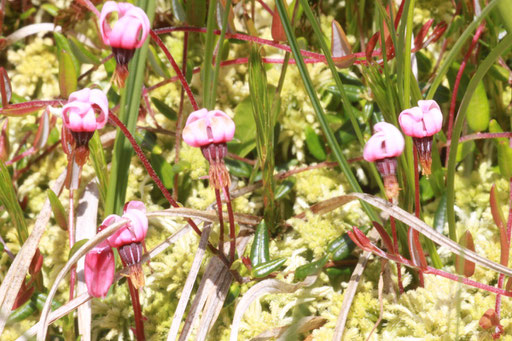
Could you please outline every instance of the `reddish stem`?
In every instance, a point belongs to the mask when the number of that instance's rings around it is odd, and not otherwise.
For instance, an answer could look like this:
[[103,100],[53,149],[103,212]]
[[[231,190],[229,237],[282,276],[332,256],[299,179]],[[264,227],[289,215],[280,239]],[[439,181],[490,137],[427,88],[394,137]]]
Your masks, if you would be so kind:
[[[471,134],[463,136],[459,139],[459,143],[467,142],[468,141],[482,139],[503,138],[512,138],[512,132],[503,132],[499,133],[479,133]],[[443,145],[440,146],[444,147],[449,147],[451,143],[451,140],[449,140]]]
[[233,211],[231,201],[229,190],[230,189],[226,186],[224,189],[224,195],[226,196],[226,200],[229,219],[230,227],[230,244],[229,257],[231,265],[233,263],[235,258],[236,240],[236,236],[235,223]]
[[[501,252],[506,256],[503,258],[502,265],[508,266],[510,245],[512,230],[512,178],[510,178],[509,183],[510,183],[509,204],[509,215],[507,223],[507,236],[506,234],[507,241],[504,251],[502,248]],[[497,294],[496,298],[495,309],[498,320],[500,319],[501,305],[501,295]],[[500,274],[498,279],[497,288],[502,289],[503,287],[505,276],[502,274]],[[493,337],[498,338],[503,331],[498,326],[495,330]]]
[[[263,9],[264,9],[272,16],[273,16],[273,12],[271,8],[262,0],[257,0],[259,4],[260,3],[262,5]],[[253,14],[253,18],[254,20],[254,16]]]
[[[175,136],[175,164],[178,164],[179,160],[179,155],[181,144],[181,140],[183,117],[184,95],[184,89],[182,86],[180,93],[180,101],[178,113],[177,118]],[[183,49],[182,70],[183,74],[186,74],[187,63],[188,47],[188,43],[189,33],[185,32],[184,36]],[[178,196],[179,174],[175,174],[174,176],[173,197],[177,200]],[[223,253],[222,247],[220,249]]]
[[134,286],[130,278],[127,279],[133,308],[134,313],[135,329],[135,333],[138,341],[144,341],[145,339],[144,330],[144,326],[142,312],[139,297],[139,291]]
[[176,62],[167,48],[162,41],[154,31],[150,29],[150,34],[152,38],[162,50],[168,59],[170,63],[181,82],[183,87],[185,90],[193,107],[195,111],[200,110],[198,106],[191,90],[184,76]]
[[218,249],[221,254],[224,254],[224,225],[223,218],[222,203],[219,189],[215,188],[215,193],[218,212],[219,224],[220,225],[219,232],[219,245]]
[[457,95],[461,79],[466,66],[469,59],[478,41],[480,36],[483,32],[485,26],[485,22],[482,22],[477,29],[475,33],[470,46],[464,57],[464,58],[460,66],[456,77],[452,95],[449,114],[447,136],[451,137],[453,126],[455,108]]
[[96,15],[97,19],[98,18],[100,17],[100,13],[98,10],[90,0],[79,0],[77,1],[86,7],[92,12]]

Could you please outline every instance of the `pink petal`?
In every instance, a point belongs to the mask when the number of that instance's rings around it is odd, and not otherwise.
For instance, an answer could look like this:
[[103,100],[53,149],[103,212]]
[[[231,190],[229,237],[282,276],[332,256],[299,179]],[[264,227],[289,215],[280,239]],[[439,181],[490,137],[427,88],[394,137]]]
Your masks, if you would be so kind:
[[115,273],[115,263],[113,251],[106,241],[103,241],[86,254],[84,272],[86,284],[90,295],[96,297],[105,297],[109,289],[113,282]]
[[148,227],[148,220],[145,214],[146,210],[144,204],[139,201],[131,201],[125,205],[125,211],[122,217],[130,220],[130,224],[121,228],[107,239],[109,243],[112,247],[118,247],[135,242],[141,242],[145,239]]
[[369,162],[374,162],[386,158],[398,157],[403,152],[404,146],[404,140],[402,135],[398,129],[394,125],[384,122],[379,122],[374,127],[375,133],[368,141],[365,146],[363,153],[364,159]]
[[207,126],[205,120],[201,119],[202,120],[194,121],[191,123],[186,125],[182,133],[183,140],[188,144],[193,147],[201,147],[207,145],[211,143],[208,137],[207,132]]
[[208,110],[205,108],[198,110],[191,113],[188,118],[186,122],[186,126],[196,121],[204,118],[207,117],[208,113]]
[[100,15],[99,21],[100,25],[100,31],[103,41],[106,45],[110,45],[110,41],[109,37],[111,32],[111,28],[109,24],[108,23],[108,15],[112,13],[113,12],[120,12],[119,7],[117,3],[113,1],[107,1],[102,8]]
[[422,119],[423,119],[423,113],[419,107],[412,107],[414,108],[407,109],[401,112],[399,116],[399,123],[402,130],[406,135],[419,138],[426,136],[424,130]]

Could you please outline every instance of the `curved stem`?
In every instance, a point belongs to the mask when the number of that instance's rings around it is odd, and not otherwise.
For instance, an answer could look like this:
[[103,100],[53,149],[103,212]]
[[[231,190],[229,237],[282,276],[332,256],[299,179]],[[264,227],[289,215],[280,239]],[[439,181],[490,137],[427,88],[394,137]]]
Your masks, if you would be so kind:
[[222,203],[219,189],[215,188],[215,193],[218,212],[219,226],[220,224],[219,233],[219,244],[218,248],[220,253],[224,255],[224,223],[222,207]]
[[168,59],[181,82],[183,87],[187,93],[192,106],[193,106],[194,110],[199,110],[199,108],[192,92],[184,76],[176,62],[172,56],[170,52],[156,33],[152,30],[150,30],[150,34],[152,38],[162,50]]

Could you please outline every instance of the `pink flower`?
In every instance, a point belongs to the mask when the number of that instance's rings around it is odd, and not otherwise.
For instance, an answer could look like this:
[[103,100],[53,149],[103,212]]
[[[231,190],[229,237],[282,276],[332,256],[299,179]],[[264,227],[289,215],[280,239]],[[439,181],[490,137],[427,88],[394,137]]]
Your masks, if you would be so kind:
[[95,130],[103,128],[107,121],[108,117],[108,101],[104,93],[98,89],[94,89],[84,88],[84,89],[74,92],[69,96],[68,103],[64,105],[62,113],[64,124],[71,132],[94,132]]
[[398,129],[393,125],[386,122],[380,122],[374,125],[375,134],[370,138],[366,144],[363,152],[363,156],[366,161],[371,162],[387,158],[393,158],[399,156],[402,152],[404,148],[404,140],[402,135]]
[[105,297],[114,280],[115,270],[115,263],[113,251],[107,241],[103,241],[86,254],[85,259],[85,265],[84,272],[86,284],[90,295],[96,297]]
[[[99,19],[101,36],[105,44],[115,48],[120,48],[130,50],[141,47],[144,43],[149,33],[150,23],[146,13],[140,8],[128,3],[117,3],[113,1],[107,1],[103,7]],[[118,18],[117,22],[111,27],[108,21],[109,15],[114,12],[117,12]]]
[[[145,240],[148,227],[148,220],[146,216],[146,212],[145,205],[139,201],[130,201],[125,206],[122,218],[129,218],[130,223],[120,229],[107,239],[109,244],[113,247],[118,248],[125,245],[133,243],[139,243]],[[122,219],[117,215],[110,215],[103,221],[102,226],[108,226]]]
[[421,138],[434,135],[442,129],[443,117],[439,105],[433,100],[418,100],[418,106],[402,111],[399,116],[399,122],[403,132],[410,137]]
[[203,147],[210,144],[226,143],[233,138],[235,131],[235,125],[232,119],[225,113],[219,110],[208,111],[207,109],[201,109],[190,114],[187,120],[185,128],[183,130],[183,140],[192,147]]

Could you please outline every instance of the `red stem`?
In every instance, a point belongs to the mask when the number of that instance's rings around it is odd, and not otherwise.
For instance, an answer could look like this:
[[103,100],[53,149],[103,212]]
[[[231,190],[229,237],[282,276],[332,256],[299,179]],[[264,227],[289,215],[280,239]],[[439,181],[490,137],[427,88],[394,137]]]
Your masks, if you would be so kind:
[[219,189],[215,188],[215,192],[216,200],[218,210],[219,226],[220,224],[219,235],[219,245],[218,249],[221,254],[224,254],[224,225],[223,218],[222,203]]
[[229,255],[230,263],[233,263],[235,258],[236,240],[236,236],[235,223],[233,211],[231,203],[231,200],[229,192],[229,188],[226,186],[224,189],[224,193],[226,197],[227,208],[228,212],[230,227],[230,246]]
[[[510,178],[509,183],[510,183],[509,204],[509,215],[507,223],[507,244],[504,250],[500,251],[505,254],[504,260],[506,260],[501,264],[506,266],[508,265],[510,244],[512,231],[512,178]],[[501,295],[497,293],[496,300],[495,309],[498,321],[500,319],[501,305]],[[498,280],[497,287],[501,290],[503,287],[505,275],[500,274]],[[495,334],[492,336],[497,336],[501,335],[502,331],[498,326],[495,331]]]
[[130,278],[127,279],[134,313],[135,329],[135,333],[138,341],[144,341],[145,339],[144,330],[144,326],[141,308],[139,297],[139,291],[134,286]]
[[[181,144],[182,125],[183,119],[184,93],[184,89],[182,86],[180,93],[180,101],[178,113],[177,118],[175,136],[175,164],[178,164],[179,160],[179,155]],[[183,74],[186,74],[187,63],[188,47],[188,43],[189,33],[185,32],[184,36],[183,49],[182,70]],[[179,174],[175,174],[174,176],[173,197],[177,200],[178,196],[179,180]],[[219,249],[223,252],[222,248]]]
[[152,38],[162,50],[168,59],[170,63],[181,82],[183,87],[185,90],[193,107],[195,111],[200,110],[198,106],[191,90],[184,76],[176,62],[167,48],[162,41],[154,31],[150,29],[150,34]]
[[[260,3],[262,5],[263,9],[265,9],[272,17],[273,13],[273,12],[271,8],[262,0],[257,0],[259,4]],[[254,20],[254,17],[253,18]]]
[[483,32],[485,26],[485,22],[482,22],[477,29],[475,33],[470,46],[464,57],[464,58],[460,66],[456,77],[451,100],[448,124],[447,136],[451,137],[453,126],[455,108],[457,95],[461,79],[469,58],[471,55],[478,41],[480,36]]

